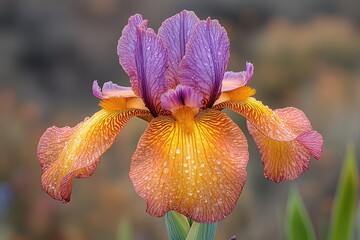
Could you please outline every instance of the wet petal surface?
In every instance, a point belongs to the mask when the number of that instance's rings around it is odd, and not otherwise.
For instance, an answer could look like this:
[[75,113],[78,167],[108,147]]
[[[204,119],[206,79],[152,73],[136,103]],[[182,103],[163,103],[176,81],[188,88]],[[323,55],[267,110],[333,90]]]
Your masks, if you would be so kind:
[[169,117],[160,117],[153,120],[141,138],[132,159],[130,171],[130,177],[137,193],[147,201],[147,211],[153,216],[163,216],[168,210],[174,210],[198,222],[216,222],[226,217],[231,212],[237,201],[246,179],[246,167],[248,159],[248,145],[245,137],[235,123],[224,114],[218,111],[209,109],[200,111],[194,119],[194,113],[185,107],[182,111],[175,113],[176,119]]
[[181,83],[192,87],[203,94],[204,98],[205,98],[207,107],[211,107],[220,95],[222,82],[229,58],[229,52],[230,44],[225,29],[221,26],[217,20],[212,20],[208,19],[205,21],[200,21],[195,27],[192,35],[186,47],[185,55],[179,66],[178,72]]
[[138,78],[137,73],[137,67],[135,59],[135,53],[137,45],[137,33],[136,29],[140,26],[146,28],[147,26],[147,21],[143,19],[140,14],[135,14],[129,18],[128,23],[124,28],[121,36],[118,42],[117,51],[119,58],[119,62],[127,74],[130,78],[131,85],[134,92],[140,97],[140,87]]
[[252,124],[248,122],[248,128],[250,133],[253,137],[261,153],[265,176],[269,179],[276,182],[287,180],[291,180],[297,177],[308,169],[310,158],[313,157],[317,159],[321,158],[323,140],[320,134],[315,131],[313,131],[310,123],[303,112],[295,108],[285,108],[276,110],[274,112],[278,117],[282,119],[293,132],[298,135],[294,140],[288,141],[278,141],[267,137],[258,130]]
[[[100,156],[112,145],[120,131],[131,117],[136,116],[149,115],[149,111],[136,109],[130,110],[121,110],[113,111],[116,107],[120,108],[122,103],[125,108],[125,99],[115,99],[116,103],[109,103],[105,106],[111,106],[111,104],[115,104],[111,110],[102,109],[91,117],[86,119],[73,128],[67,127],[59,128],[55,126],[48,129],[42,136],[39,142],[37,152],[39,161],[42,167],[43,174],[41,180],[43,189],[54,198],[66,202],[70,200],[73,178],[78,178],[91,177],[100,160]],[[113,101],[109,99],[104,102]]]
[[147,108],[149,109],[153,116],[157,116],[161,111],[160,97],[164,92],[168,90],[169,84],[165,77],[167,58],[167,51],[161,39],[155,34],[153,30],[147,27],[146,21],[144,21],[140,15],[135,15],[129,19],[129,24],[124,29],[118,45],[118,51],[120,62],[127,74],[129,75],[134,92],[141,96]]
[[164,21],[159,29],[158,34],[163,40],[168,51],[169,61],[168,60],[169,66],[167,73],[168,80],[172,87],[176,86],[179,82],[177,75],[178,66],[180,62],[185,54],[186,45],[193,31],[195,24],[200,21],[194,12],[185,10],[169,18]]
[[[289,141],[295,139],[298,135],[276,114],[267,106],[262,104],[262,102],[257,100],[251,96],[255,94],[255,90],[247,86],[245,86],[222,94],[219,100],[224,101],[215,105],[214,108],[217,109],[229,108],[238,113],[242,115],[253,125],[260,131],[265,135],[270,138],[281,141]],[[304,118],[300,118],[296,120],[298,120],[300,125],[300,121],[304,121]]]

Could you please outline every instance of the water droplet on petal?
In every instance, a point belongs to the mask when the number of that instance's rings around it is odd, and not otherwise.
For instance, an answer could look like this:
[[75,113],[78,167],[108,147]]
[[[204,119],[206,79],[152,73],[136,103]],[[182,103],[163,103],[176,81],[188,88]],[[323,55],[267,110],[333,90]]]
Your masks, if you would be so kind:
[[181,150],[180,149],[176,149],[176,154],[180,154]]

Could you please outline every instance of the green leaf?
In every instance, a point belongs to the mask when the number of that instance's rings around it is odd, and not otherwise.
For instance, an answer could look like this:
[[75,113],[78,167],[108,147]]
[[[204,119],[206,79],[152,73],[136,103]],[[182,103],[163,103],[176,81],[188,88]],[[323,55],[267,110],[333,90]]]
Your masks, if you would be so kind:
[[119,240],[129,240],[133,239],[133,230],[130,222],[128,218],[124,217],[125,218],[122,218],[119,224],[118,228],[117,237],[116,239]]
[[309,217],[300,195],[297,189],[293,188],[290,193],[287,206],[287,214],[286,231],[287,239],[292,240],[314,240],[315,236],[313,228]]
[[170,240],[185,240],[187,236],[190,229],[190,225],[188,219],[184,216],[174,211],[170,211],[166,213],[165,217],[165,221],[167,230],[169,237]]
[[356,211],[356,207],[358,190],[358,178],[357,165],[356,163],[354,146],[348,146],[346,156],[343,165],[338,185],[335,199],[332,212],[330,229],[329,230],[329,240],[351,240],[353,235],[354,227],[354,219]]
[[360,240],[360,205],[358,205],[357,221],[357,239]]
[[214,239],[216,228],[216,223],[201,223],[193,222],[187,237],[186,240],[210,240]]

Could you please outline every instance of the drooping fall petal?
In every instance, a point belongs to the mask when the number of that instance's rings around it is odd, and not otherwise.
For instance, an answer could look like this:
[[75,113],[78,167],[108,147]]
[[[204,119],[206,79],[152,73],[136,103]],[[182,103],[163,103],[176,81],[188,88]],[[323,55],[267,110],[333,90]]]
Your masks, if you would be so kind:
[[[243,86],[234,90],[222,93],[220,98],[218,102],[214,106],[215,109],[229,108],[238,113],[242,115],[252,124],[260,131],[265,135],[270,138],[281,141],[289,141],[294,139],[299,136],[276,114],[267,106],[263,105],[262,102],[257,100],[251,96],[255,94],[255,90],[247,86]],[[300,122],[304,119],[299,119]]]
[[248,145],[245,137],[235,123],[224,114],[213,109],[200,110],[197,116],[186,106],[176,112],[173,117],[167,116],[155,118],[150,124],[140,140],[137,148],[132,158],[130,170],[130,176],[136,192],[147,201],[147,212],[155,216],[163,216],[168,210],[174,210],[198,222],[216,222],[226,217],[231,212],[237,201],[246,179],[246,167],[248,159]]
[[79,178],[88,177],[92,175],[99,162],[101,156],[114,142],[118,134],[130,118],[136,116],[144,116],[149,115],[149,111],[136,109],[126,110],[126,99],[122,98],[103,99],[102,105],[108,108],[99,111],[90,118],[86,119],[73,128],[67,127],[59,128],[54,126],[48,129],[42,136],[39,142],[37,152],[39,161],[42,167],[43,174],[41,180],[43,189],[54,198],[66,202],[70,200],[73,178]]
[[206,106],[211,107],[220,95],[222,82],[229,57],[229,50],[230,44],[225,29],[221,26],[217,20],[211,20],[208,18],[207,20],[198,22],[195,26],[193,32],[187,45],[186,46],[185,55],[180,64],[178,71],[178,73],[181,83],[192,87],[202,93],[206,101],[207,101]]
[[295,108],[286,108],[282,109],[274,110],[274,114],[282,120],[294,134],[298,134],[294,140],[286,141],[280,141],[269,138],[263,134],[248,121],[248,128],[250,133],[253,137],[260,151],[264,168],[265,176],[269,179],[276,182],[287,180],[291,180],[297,177],[308,169],[310,158],[313,157],[317,159],[321,158],[323,140],[320,134],[313,130],[309,121],[303,112]]
[[127,74],[129,75],[134,92],[141,96],[146,106],[155,117],[161,112],[160,95],[168,90],[169,84],[165,78],[166,66],[168,57],[167,55],[167,51],[161,39],[156,35],[152,29],[148,28],[145,19],[144,21],[140,15],[135,15],[129,19],[129,23],[124,29],[118,44],[118,51],[120,62]]
[[186,45],[193,31],[195,24],[200,21],[193,11],[189,11],[183,10],[183,11],[169,18],[164,21],[159,29],[158,34],[162,39],[164,43],[168,50],[169,62],[168,60],[169,66],[167,73],[168,80],[172,87],[176,86],[179,82],[177,75],[178,66],[180,62],[185,54]]

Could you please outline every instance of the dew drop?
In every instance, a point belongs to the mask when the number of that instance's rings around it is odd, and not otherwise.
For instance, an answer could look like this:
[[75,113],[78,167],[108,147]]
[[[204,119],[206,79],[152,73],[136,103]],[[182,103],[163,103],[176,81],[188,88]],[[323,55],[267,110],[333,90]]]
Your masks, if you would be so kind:
[[201,168],[205,167],[205,164],[204,163],[201,163],[200,167],[203,167]]
[[188,167],[188,163],[184,162],[186,163],[183,163],[184,168],[185,167]]
[[216,162],[218,165],[221,164],[221,160],[219,159],[217,159]]
[[181,150],[180,152],[180,149],[176,149],[176,154],[180,154]]
[[185,157],[187,158],[185,159],[190,160],[191,158],[191,156],[189,155]]

